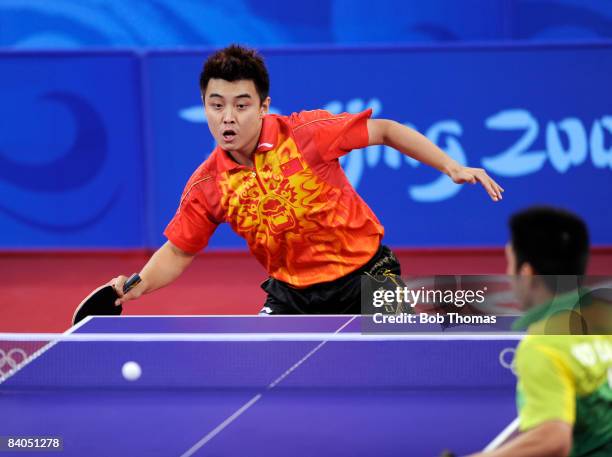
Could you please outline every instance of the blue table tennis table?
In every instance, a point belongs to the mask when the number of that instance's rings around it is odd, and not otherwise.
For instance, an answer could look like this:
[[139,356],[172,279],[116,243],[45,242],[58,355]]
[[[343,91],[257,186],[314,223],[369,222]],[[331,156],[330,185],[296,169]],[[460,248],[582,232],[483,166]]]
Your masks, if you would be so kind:
[[[362,335],[359,316],[127,316],[89,318],[66,333],[84,340],[50,342],[0,382],[0,436],[50,436],[63,438],[62,456],[317,456],[382,456],[433,457],[449,447],[460,455],[481,450],[515,418],[515,376],[500,361],[500,354],[515,347],[519,339],[490,335]],[[142,376],[133,382],[123,378],[121,368],[126,361],[136,361],[142,368]],[[116,339],[87,341],[88,336],[104,334]],[[14,455],[25,456],[30,452],[20,451]]]

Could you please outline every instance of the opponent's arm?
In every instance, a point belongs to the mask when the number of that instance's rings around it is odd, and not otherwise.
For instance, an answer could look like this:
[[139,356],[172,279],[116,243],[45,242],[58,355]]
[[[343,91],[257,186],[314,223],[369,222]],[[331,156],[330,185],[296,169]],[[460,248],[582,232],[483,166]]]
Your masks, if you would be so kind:
[[490,452],[473,454],[468,457],[567,457],[570,453],[572,445],[572,426],[565,422],[557,420],[545,422],[538,426],[524,433],[496,450]]
[[140,273],[141,283],[135,287],[126,294],[122,295],[122,289],[127,277],[121,276],[114,278],[111,282],[121,296],[118,303],[123,303],[129,300],[136,299],[142,295],[163,287],[169,284],[179,277],[192,261],[195,255],[183,251],[169,241],[167,241],[161,248],[156,251],[144,267]]
[[469,183],[473,184],[480,182],[493,200],[497,201],[501,199],[503,190],[482,168],[474,168],[462,166],[446,154],[437,146],[420,133],[395,121],[383,119],[368,119],[367,124],[370,145],[385,144],[419,161],[435,168],[450,177],[456,184]]

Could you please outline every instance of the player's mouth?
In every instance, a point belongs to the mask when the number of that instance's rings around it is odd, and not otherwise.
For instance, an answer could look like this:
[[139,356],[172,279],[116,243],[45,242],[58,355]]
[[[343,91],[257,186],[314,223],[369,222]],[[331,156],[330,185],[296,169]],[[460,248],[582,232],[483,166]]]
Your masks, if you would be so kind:
[[225,142],[227,143],[231,143],[236,137],[236,131],[231,129],[227,129],[222,132],[222,136]]

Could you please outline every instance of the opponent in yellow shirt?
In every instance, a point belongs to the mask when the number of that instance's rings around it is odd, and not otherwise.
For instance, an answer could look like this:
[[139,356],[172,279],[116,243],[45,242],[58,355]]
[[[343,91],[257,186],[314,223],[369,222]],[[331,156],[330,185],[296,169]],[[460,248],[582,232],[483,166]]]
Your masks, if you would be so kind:
[[515,295],[526,312],[514,325],[514,330],[526,330],[528,334],[516,349],[515,364],[517,378],[517,401],[520,435],[492,452],[474,454],[473,457],[612,457],[612,337],[610,331],[612,324],[612,303],[606,290],[590,292],[579,287],[588,262],[589,242],[587,227],[579,217],[565,211],[542,207],[528,209],[513,216],[510,222],[511,241],[507,246],[508,275],[512,275]]

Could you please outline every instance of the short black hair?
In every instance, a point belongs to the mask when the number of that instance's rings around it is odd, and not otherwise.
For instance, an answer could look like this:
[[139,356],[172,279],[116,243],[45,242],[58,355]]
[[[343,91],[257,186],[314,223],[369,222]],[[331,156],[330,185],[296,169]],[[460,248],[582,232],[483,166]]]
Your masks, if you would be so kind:
[[529,263],[537,275],[584,275],[587,267],[589,256],[589,236],[586,224],[580,217],[568,211],[550,207],[542,206],[526,209],[513,215],[509,222],[511,234],[511,242],[516,258],[516,270],[525,263]]
[[206,92],[207,85],[210,79],[222,79],[231,82],[242,80],[253,80],[261,102],[268,98],[270,85],[268,72],[263,59],[255,50],[238,45],[233,44],[212,54],[205,62],[201,72],[199,82],[202,95]]

